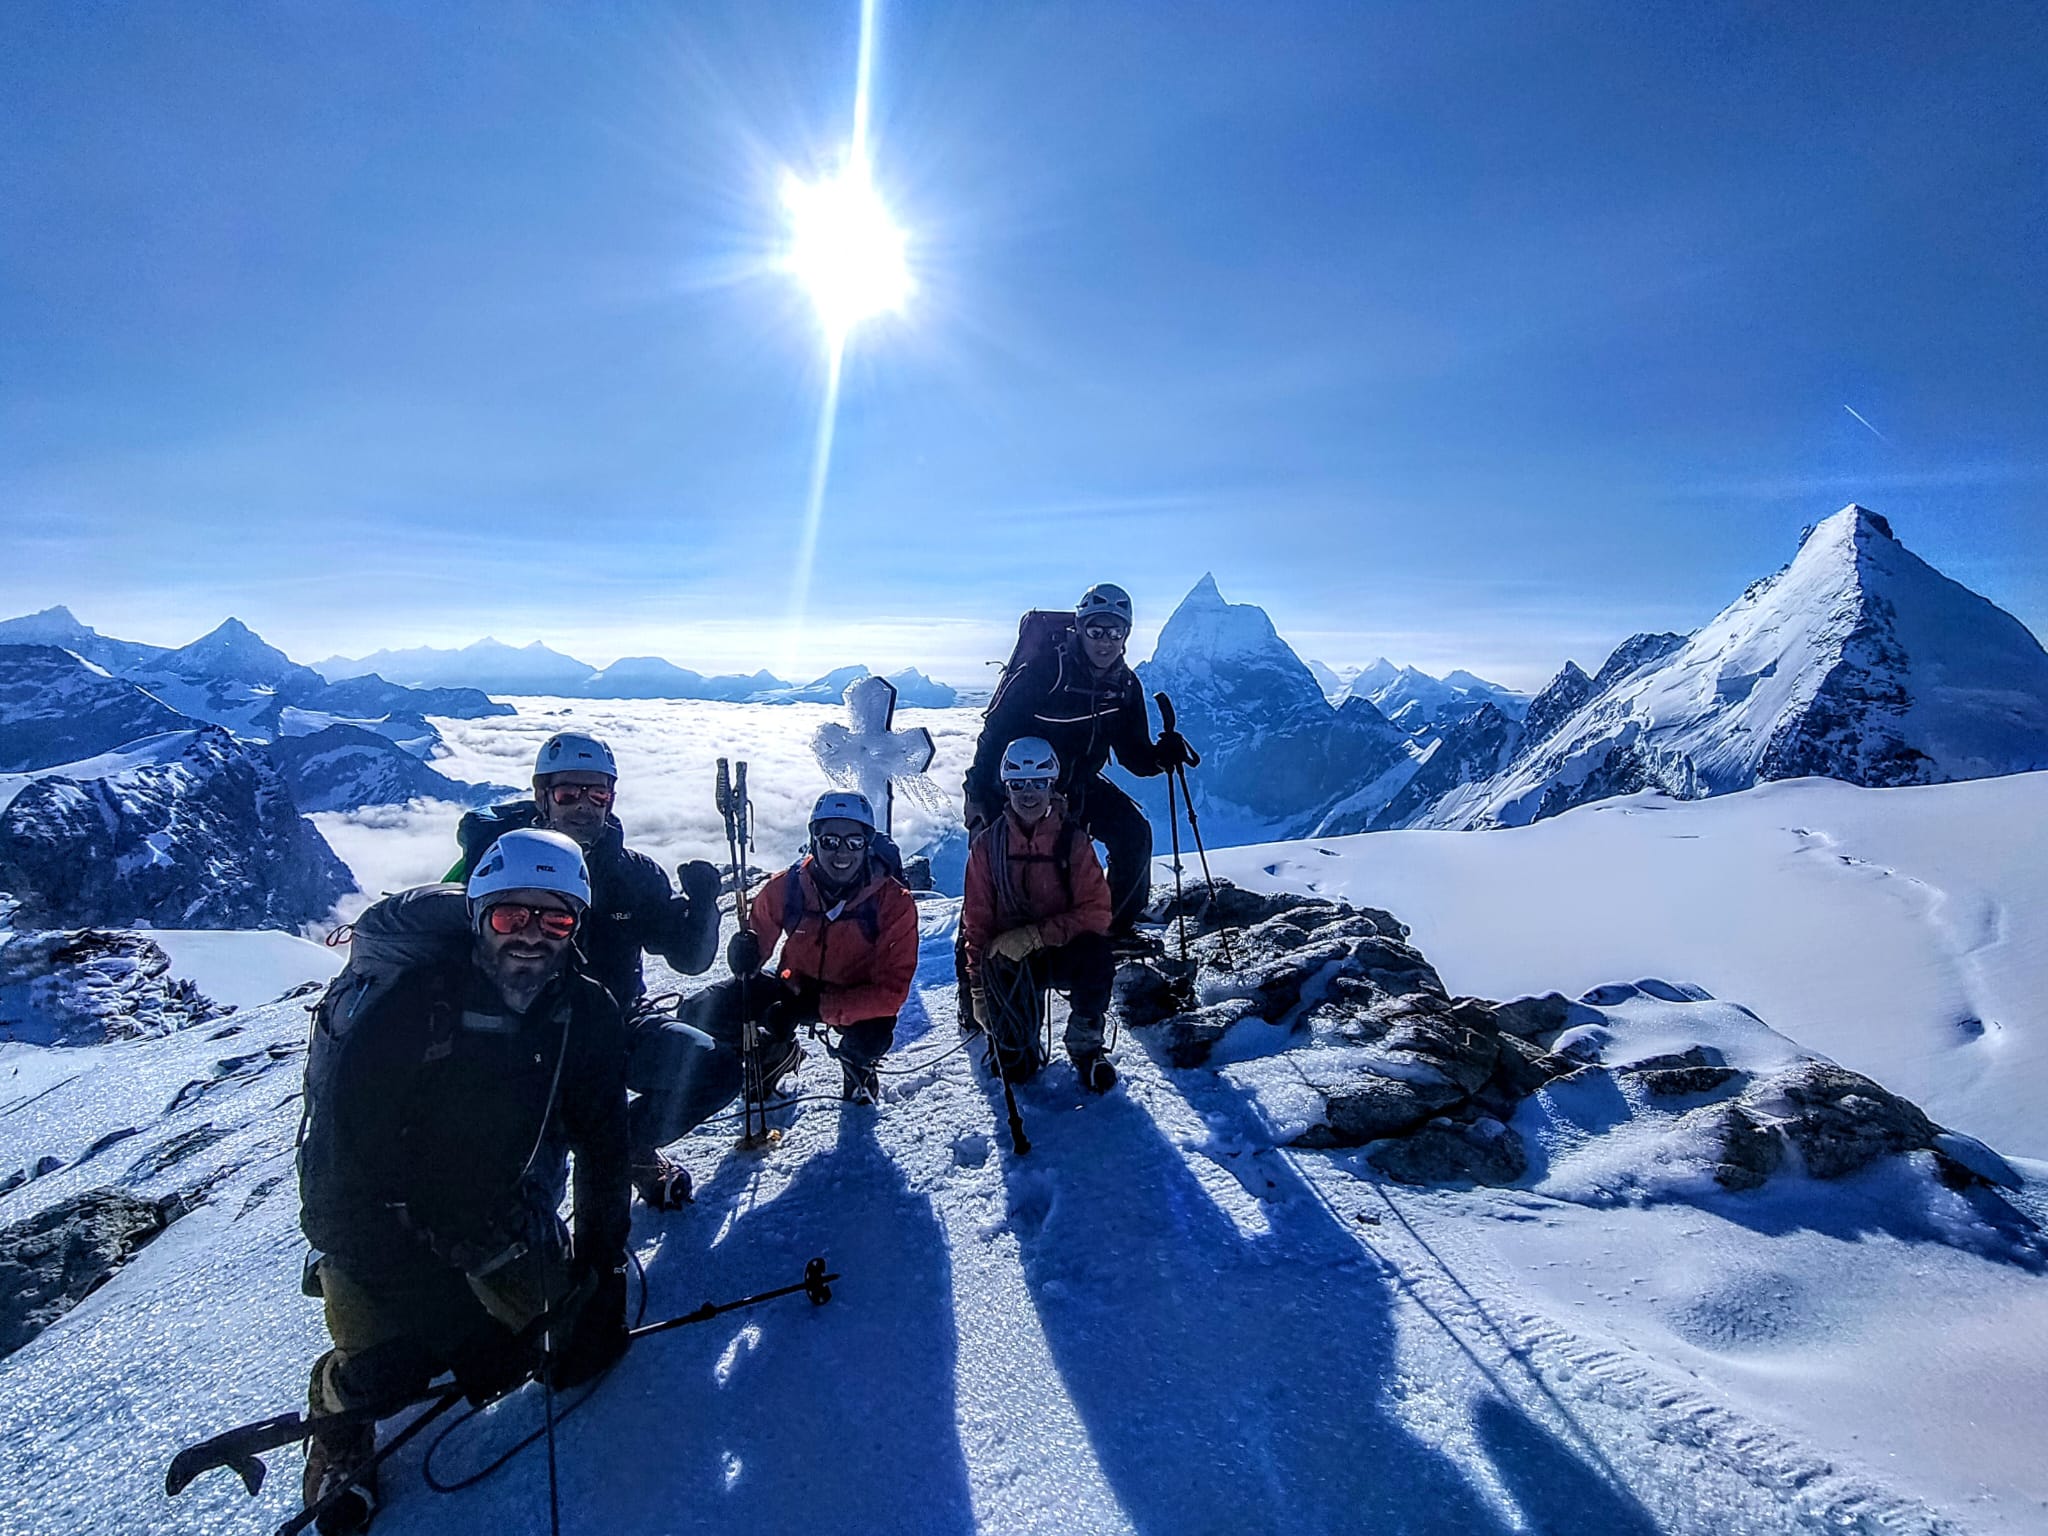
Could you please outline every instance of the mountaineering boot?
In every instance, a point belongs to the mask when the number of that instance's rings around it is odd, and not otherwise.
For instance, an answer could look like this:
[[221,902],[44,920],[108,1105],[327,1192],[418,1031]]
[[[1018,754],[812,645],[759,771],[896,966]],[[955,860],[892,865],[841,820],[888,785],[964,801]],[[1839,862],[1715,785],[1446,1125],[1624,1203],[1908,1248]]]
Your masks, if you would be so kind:
[[1118,1080],[1116,1069],[1106,1056],[1099,1052],[1074,1053],[1071,1059],[1081,1085],[1091,1092],[1098,1094],[1106,1093]]
[[636,1161],[632,1170],[633,1185],[641,1200],[652,1209],[660,1211],[673,1211],[693,1202],[693,1179],[685,1166],[657,1150],[648,1161]]
[[841,1061],[842,1081],[841,1099],[850,1104],[873,1106],[879,1097],[879,1083],[878,1074],[873,1066],[858,1067],[849,1062]]
[[[336,1499],[315,1521],[321,1536],[350,1536],[367,1530],[378,1508],[377,1470],[368,1464],[374,1456],[376,1432],[373,1421],[332,1427],[308,1437],[302,1489],[305,1508],[310,1509],[330,1498]],[[343,1406],[325,1378],[334,1357],[332,1350],[315,1361],[309,1389],[309,1406],[314,1417],[337,1411]]]
[[761,1079],[763,1098],[773,1097],[779,1090],[784,1079],[797,1071],[804,1057],[804,1053],[798,1040],[793,1035],[785,1040],[764,1039],[760,1045],[762,1066]]

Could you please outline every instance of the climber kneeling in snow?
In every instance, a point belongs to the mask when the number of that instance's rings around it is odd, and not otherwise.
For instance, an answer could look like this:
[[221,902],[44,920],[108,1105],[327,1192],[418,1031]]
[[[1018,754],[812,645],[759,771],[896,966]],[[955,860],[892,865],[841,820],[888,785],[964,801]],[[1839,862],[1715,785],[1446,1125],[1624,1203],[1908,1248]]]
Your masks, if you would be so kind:
[[463,856],[445,878],[460,881],[494,842],[508,830],[535,826],[569,836],[584,852],[593,892],[591,906],[576,936],[583,969],[609,991],[627,1019],[628,1085],[644,1097],[633,1106],[629,1128],[635,1185],[648,1204],[667,1210],[689,1199],[689,1176],[655,1150],[690,1127],[656,1124],[652,1097],[667,1096],[710,1046],[700,1035],[677,1029],[668,1015],[640,1007],[644,994],[643,951],[657,954],[679,973],[701,974],[715,958],[720,878],[712,863],[696,859],[678,867],[683,894],[672,893],[665,871],[651,858],[627,847],[615,813],[618,768],[606,743],[583,733],[561,732],[544,742],[535,761],[532,798],[465,814],[457,828]]
[[1049,990],[1065,991],[1071,1003],[1064,1043],[1082,1084],[1099,1093],[1114,1085],[1117,1074],[1104,1053],[1104,1025],[1114,974],[1109,886],[1088,836],[1069,818],[1055,788],[1061,765],[1051,746],[1042,738],[1026,737],[1010,743],[999,761],[1007,806],[999,817],[976,835],[967,861],[961,927],[975,1023],[991,1037],[1004,1078],[1013,1084],[1030,1078],[1042,1064],[1037,1032],[1043,996]]
[[[509,831],[481,859],[466,888],[471,941],[443,962],[416,966],[356,995],[354,1007],[322,1005],[307,1061],[305,1130],[298,1155],[304,1233],[321,1253],[317,1273],[333,1347],[314,1363],[308,1396],[314,1415],[404,1403],[445,1369],[478,1402],[511,1388],[547,1364],[557,1388],[590,1379],[616,1360],[626,1347],[624,1263],[629,1216],[624,1036],[618,1010],[607,991],[571,968],[571,946],[591,902],[582,852],[559,833]],[[319,1526],[326,1533],[362,1529],[375,1507],[374,1423],[335,1427],[309,1441],[303,1492],[308,1505],[337,1496]],[[573,1244],[555,1213],[572,1152],[575,1172]],[[538,1352],[543,1314],[551,1315],[552,1362]]]
[[[918,927],[915,903],[901,877],[900,855],[877,827],[869,800],[857,792],[828,792],[817,801],[809,822],[810,850],[796,864],[772,877],[750,904],[748,928],[736,934],[728,949],[733,978],[693,998],[689,1020],[725,1044],[726,1102],[740,1091],[739,1031],[748,1012],[762,1027],[765,1093],[802,1059],[795,1033],[803,1024],[818,1023],[829,1029],[829,1051],[840,1063],[842,1100],[871,1105],[879,1094],[876,1064],[893,1043],[896,1018],[908,997],[918,961]],[[779,941],[782,949],[769,973],[760,969]]]

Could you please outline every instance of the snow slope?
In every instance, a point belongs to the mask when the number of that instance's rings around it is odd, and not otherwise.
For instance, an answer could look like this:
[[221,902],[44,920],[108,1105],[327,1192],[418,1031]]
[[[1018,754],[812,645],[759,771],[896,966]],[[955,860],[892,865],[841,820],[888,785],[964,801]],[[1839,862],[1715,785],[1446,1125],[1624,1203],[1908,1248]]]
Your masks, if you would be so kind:
[[[923,971],[880,1112],[803,1103],[783,1147],[765,1158],[733,1153],[730,1125],[707,1127],[681,1147],[699,1174],[698,1204],[636,1225],[654,1317],[792,1279],[815,1253],[844,1275],[826,1308],[789,1300],[644,1342],[560,1432],[565,1530],[629,1535],[742,1530],[837,1532],[1932,1532],[2042,1530],[2048,1485],[2032,1449],[2048,1375],[2048,1304],[2037,1274],[1857,1220],[1858,1204],[1882,1214],[1882,1190],[1846,1189],[1847,1217],[1822,1218],[1784,1201],[1591,1209],[1528,1192],[1426,1193],[1376,1184],[1349,1158],[1270,1151],[1252,1105],[1211,1072],[1167,1073],[1127,1038],[1125,1091],[1086,1103],[1063,1067],[1023,1091],[1034,1151],[1012,1155],[989,1087],[951,1047],[951,902],[925,904]],[[304,1014],[288,1003],[153,1045],[72,1053],[0,1051],[0,1156],[78,1156],[111,1127],[139,1133],[5,1197],[7,1219],[110,1178],[145,1195],[210,1180],[210,1199],[56,1326],[0,1364],[0,1441],[10,1446],[0,1532],[261,1532],[289,1513],[298,1457],[282,1450],[260,1501],[217,1472],[171,1504],[159,1487],[164,1460],[183,1441],[295,1403],[322,1338],[317,1305],[300,1296],[289,1152]],[[545,1529],[544,1459],[531,1453],[479,1489],[439,1497],[424,1489],[416,1450],[387,1477],[386,1536]],[[539,1422],[531,1390],[457,1433],[435,1465],[444,1479],[474,1468]],[[1922,1401],[1903,1414],[1877,1413],[1909,1366]],[[2004,1411],[1957,1418],[1972,1393]]]
[[1478,833],[1400,832],[1215,852],[1216,873],[1259,889],[1313,889],[1396,911],[1453,991],[1501,998],[1554,989],[1573,995],[1608,981],[1646,975],[1695,984],[1754,1009],[1784,1033],[1912,1098],[1935,1117],[2012,1153],[2048,1159],[2048,891],[2048,773],[1877,791],[1820,779],[1790,781],[1708,801],[1679,803],[1645,793],[1584,807],[1528,828]]

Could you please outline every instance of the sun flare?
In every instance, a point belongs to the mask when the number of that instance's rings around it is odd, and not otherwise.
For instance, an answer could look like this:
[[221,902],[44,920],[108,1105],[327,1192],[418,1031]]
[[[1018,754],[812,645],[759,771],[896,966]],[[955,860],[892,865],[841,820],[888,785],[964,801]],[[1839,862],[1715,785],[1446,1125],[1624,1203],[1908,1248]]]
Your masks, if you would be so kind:
[[781,195],[790,220],[791,240],[784,265],[809,294],[827,334],[837,345],[858,324],[880,314],[901,311],[914,287],[906,259],[906,236],[895,224],[873,184],[865,159],[856,153],[838,175],[807,184],[793,174],[785,175]]

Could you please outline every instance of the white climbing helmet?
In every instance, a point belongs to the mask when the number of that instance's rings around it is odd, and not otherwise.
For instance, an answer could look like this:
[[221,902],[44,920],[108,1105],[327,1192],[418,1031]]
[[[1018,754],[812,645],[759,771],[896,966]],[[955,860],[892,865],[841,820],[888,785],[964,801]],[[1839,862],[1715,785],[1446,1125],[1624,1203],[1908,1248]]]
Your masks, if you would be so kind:
[[877,829],[871,804],[864,793],[834,790],[819,797],[810,816],[810,826],[815,827],[819,822],[830,819],[841,819],[854,821],[871,831]]
[[1006,784],[1015,780],[1043,779],[1056,780],[1060,770],[1058,758],[1048,741],[1039,737],[1024,737],[1014,741],[1004,750],[1000,770],[1001,781]]
[[537,754],[534,770],[535,778],[570,771],[593,771],[617,778],[617,768],[613,754],[605,743],[593,736],[577,732],[560,732],[550,737]]
[[1120,586],[1108,583],[1098,583],[1087,590],[1075,607],[1077,625],[1085,625],[1090,619],[1105,618],[1115,619],[1129,629],[1133,622],[1133,606],[1129,593]]
[[472,923],[496,896],[513,890],[534,889],[557,893],[568,899],[579,913],[590,906],[591,887],[582,851],[573,840],[559,833],[535,829],[517,829],[504,833],[489,849],[468,880],[467,895]]

